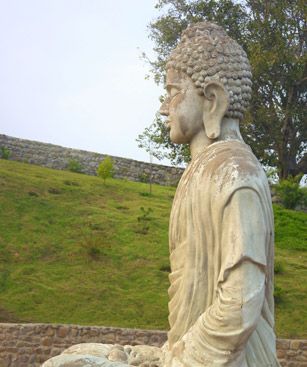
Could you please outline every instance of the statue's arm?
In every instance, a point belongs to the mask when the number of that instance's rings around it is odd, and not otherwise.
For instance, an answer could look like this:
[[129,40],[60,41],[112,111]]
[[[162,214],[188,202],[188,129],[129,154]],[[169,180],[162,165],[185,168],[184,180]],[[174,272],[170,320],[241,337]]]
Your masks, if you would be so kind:
[[[186,361],[185,366],[243,366],[244,355],[243,351],[249,337],[257,326],[264,301],[265,287],[266,257],[265,252],[266,240],[269,230],[264,218],[263,210],[257,193],[251,189],[241,189],[234,193],[224,212],[222,227],[222,268],[216,292],[216,297],[212,304],[183,338],[182,343],[177,346],[179,354],[183,357],[182,362]],[[176,355],[176,345],[174,351]]]

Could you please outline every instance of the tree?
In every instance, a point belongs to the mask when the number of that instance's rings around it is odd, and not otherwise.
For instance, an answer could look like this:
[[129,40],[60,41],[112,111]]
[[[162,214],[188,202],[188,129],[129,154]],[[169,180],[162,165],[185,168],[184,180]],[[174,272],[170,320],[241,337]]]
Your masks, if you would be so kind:
[[[182,31],[190,23],[205,20],[213,21],[223,26],[231,37],[237,40],[246,51],[251,63],[254,84],[251,106],[241,127],[242,135],[263,164],[276,167],[280,178],[285,178],[307,172],[307,124],[305,110],[307,99],[306,87],[307,83],[307,62],[306,43],[307,33],[305,15],[305,2],[301,0],[267,0],[261,1],[249,0],[238,3],[232,0],[159,0],[156,7],[164,13],[149,25],[150,36],[155,44],[154,50],[157,54],[157,58],[149,61],[152,75],[157,83],[163,83],[165,79],[165,63],[171,50],[176,46]],[[148,137],[163,150],[162,155],[170,159],[175,164],[189,161],[189,153],[186,147],[177,147],[169,141],[168,135],[161,119],[156,118],[155,122],[138,137]]]
[[107,156],[99,165],[97,169],[97,175],[103,179],[105,184],[106,179],[112,177],[113,175],[113,163],[111,158]]

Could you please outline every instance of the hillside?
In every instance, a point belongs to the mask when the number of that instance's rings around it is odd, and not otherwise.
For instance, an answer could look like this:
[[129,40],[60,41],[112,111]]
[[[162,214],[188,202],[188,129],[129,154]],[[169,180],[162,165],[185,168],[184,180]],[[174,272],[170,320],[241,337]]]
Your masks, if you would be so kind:
[[[168,219],[175,188],[154,185],[152,197],[148,195],[148,184],[109,179],[105,186],[100,178],[70,172],[58,171],[12,161],[0,160],[0,321],[47,322],[106,325],[158,329],[167,329],[168,247]],[[276,235],[276,307],[277,333],[279,337],[307,337],[306,330],[307,319],[306,304],[307,285],[306,250],[306,228],[307,214],[275,207]]]

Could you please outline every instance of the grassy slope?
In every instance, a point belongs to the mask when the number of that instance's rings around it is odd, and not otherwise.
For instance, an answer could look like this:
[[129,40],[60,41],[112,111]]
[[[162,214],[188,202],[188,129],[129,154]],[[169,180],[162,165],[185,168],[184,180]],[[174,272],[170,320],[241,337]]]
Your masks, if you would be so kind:
[[[16,162],[0,160],[0,321],[19,320],[23,321],[89,324],[160,329],[167,329],[167,323],[168,251],[168,217],[175,188],[154,186],[152,197],[143,196],[149,190],[146,184],[115,180],[108,180],[105,186],[100,178],[43,168]],[[277,305],[277,335],[285,337],[289,336],[306,337],[306,304],[307,282],[306,259],[306,214],[276,208],[276,258],[279,265],[276,281],[281,300]],[[149,221],[137,221],[142,215],[141,207],[152,208]],[[150,227],[147,234],[142,233],[147,223]]]

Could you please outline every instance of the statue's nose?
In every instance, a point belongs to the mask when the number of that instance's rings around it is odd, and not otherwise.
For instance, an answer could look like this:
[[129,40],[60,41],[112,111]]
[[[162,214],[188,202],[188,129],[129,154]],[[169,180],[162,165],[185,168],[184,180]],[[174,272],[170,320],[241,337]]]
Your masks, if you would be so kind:
[[169,100],[167,97],[161,105],[160,110],[159,108],[159,113],[164,116],[168,116],[169,114]]

